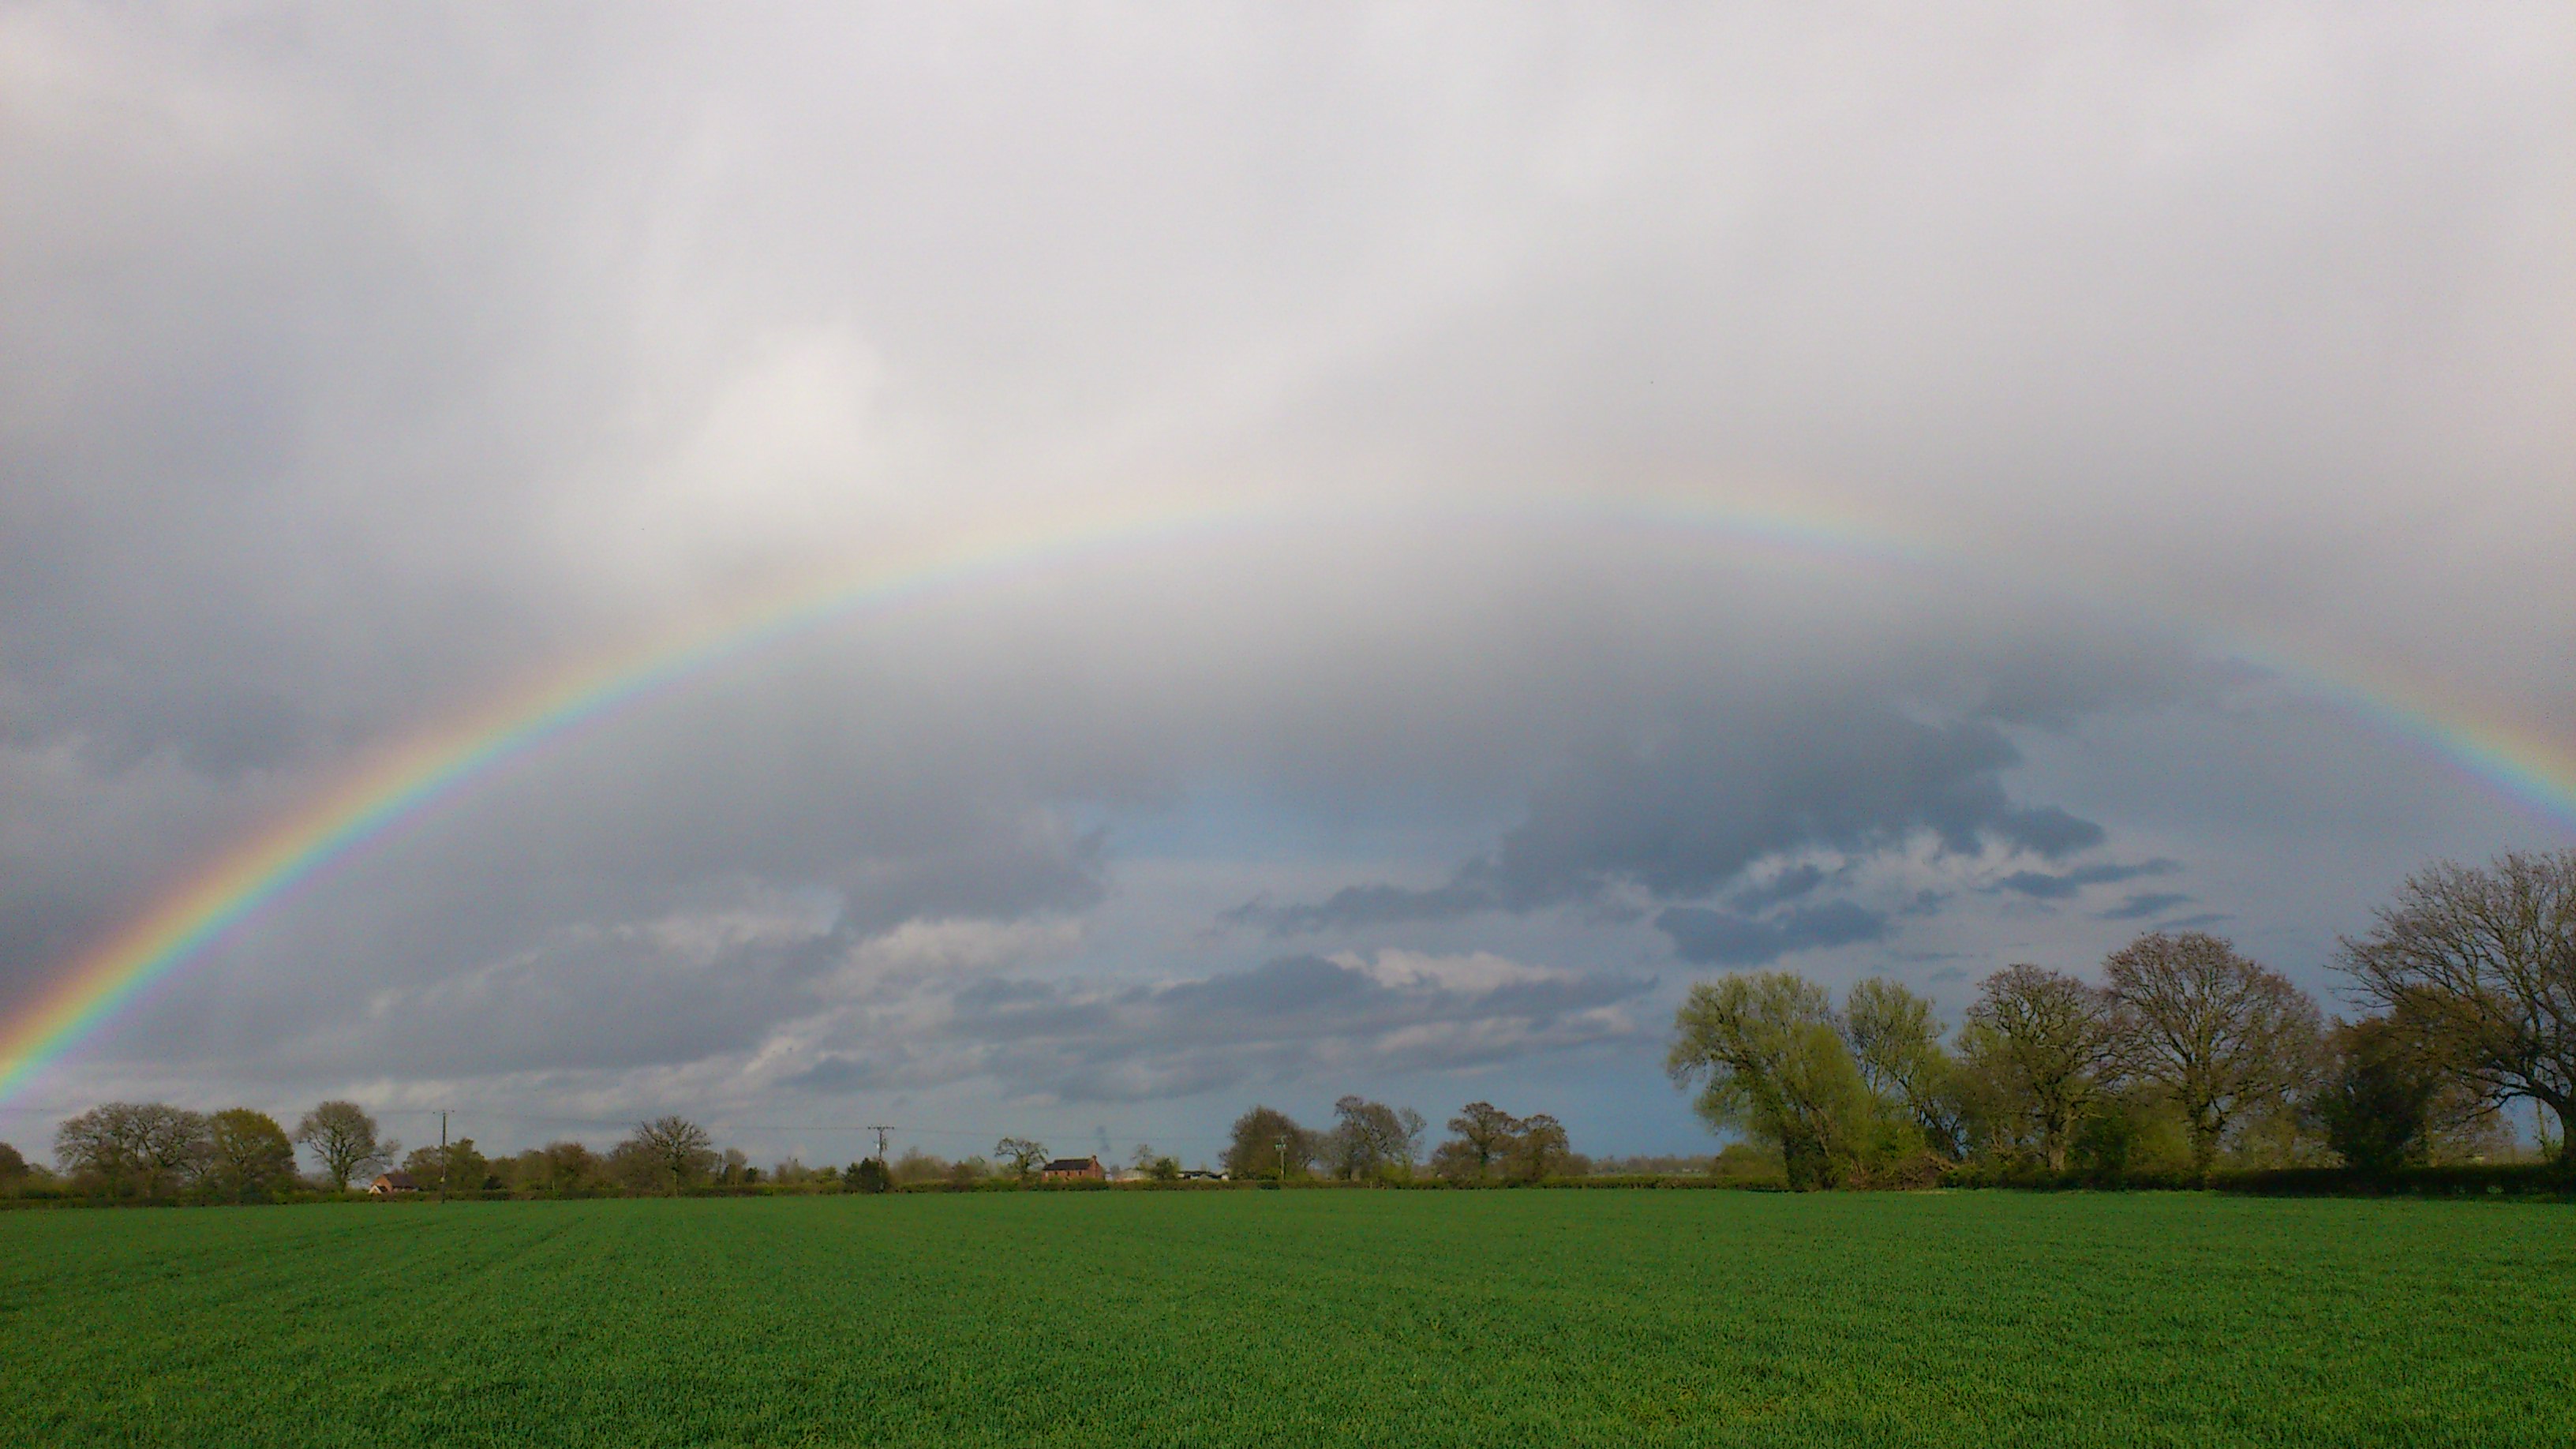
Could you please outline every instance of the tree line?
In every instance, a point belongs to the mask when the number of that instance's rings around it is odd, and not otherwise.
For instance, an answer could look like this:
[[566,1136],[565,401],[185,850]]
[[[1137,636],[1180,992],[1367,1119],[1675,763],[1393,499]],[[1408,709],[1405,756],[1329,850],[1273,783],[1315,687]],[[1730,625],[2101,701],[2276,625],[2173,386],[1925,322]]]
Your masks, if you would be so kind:
[[[2100,984],[2024,962],[1988,974],[1954,1032],[1926,999],[1887,979],[1862,980],[1837,1001],[1823,986],[1782,970],[1741,973],[1694,985],[1678,1011],[1667,1069],[1714,1130],[1743,1139],[1711,1158],[1585,1159],[1551,1113],[1516,1116],[1484,1100],[1465,1104],[1425,1153],[1426,1118],[1355,1094],[1338,1099],[1331,1125],[1311,1128],[1264,1104],[1234,1120],[1220,1161],[1227,1178],[1269,1182],[1510,1184],[1608,1173],[1778,1179],[1798,1189],[2048,1177],[2205,1176],[2216,1167],[2341,1164],[2371,1174],[2511,1152],[2503,1111],[2532,1102],[2557,1119],[2541,1145],[2564,1169],[2576,1106],[2576,850],[2430,868],[2410,878],[2362,937],[2342,940],[2335,961],[2364,1015],[2333,1020],[2291,982],[2212,934],[2149,932],[2104,959]],[[51,1172],[0,1142],[0,1194],[241,1204],[347,1192],[394,1170],[416,1191],[476,1195],[660,1194],[692,1190],[878,1191],[907,1186],[1013,1186],[1036,1182],[1050,1153],[1035,1137],[1002,1137],[991,1153],[952,1161],[913,1148],[897,1159],[810,1168],[792,1159],[764,1171],[681,1115],[642,1121],[605,1153],[571,1140],[489,1157],[468,1138],[406,1151],[356,1102],[325,1101],[287,1127],[249,1107],[202,1113],[162,1103],[107,1103],[60,1123]],[[1132,1174],[1161,1182],[1188,1177],[1176,1158],[1139,1145]]]
[[2410,878],[2364,936],[2341,941],[2335,962],[2365,1015],[2330,1021],[2302,990],[2213,934],[2149,932],[2105,958],[2099,985],[2033,964],[2012,964],[1984,978],[1956,1033],[1946,1032],[1927,1000],[1888,980],[1863,980],[1838,1002],[1822,986],[1785,971],[1748,972],[1695,985],[1679,1010],[1667,1067],[1709,1125],[1775,1149],[1793,1188],[1928,1183],[1965,1171],[2117,1178],[2143,1170],[2203,1178],[2217,1165],[2341,1165],[2373,1173],[2510,1151],[2503,1110],[2528,1101],[2556,1116],[2557,1136],[2541,1143],[2563,1165],[2576,1099],[2576,851],[2503,857],[2483,867],[2440,864]]

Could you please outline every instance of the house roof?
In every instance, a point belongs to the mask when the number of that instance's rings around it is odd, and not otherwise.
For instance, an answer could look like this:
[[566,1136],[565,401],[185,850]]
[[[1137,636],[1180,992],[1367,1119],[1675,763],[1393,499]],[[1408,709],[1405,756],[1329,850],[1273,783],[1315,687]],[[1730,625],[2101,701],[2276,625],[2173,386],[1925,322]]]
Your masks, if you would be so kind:
[[1100,1164],[1096,1157],[1088,1157],[1083,1159],[1059,1159],[1048,1162],[1042,1170],[1050,1172],[1079,1172],[1098,1168]]
[[376,1179],[376,1183],[395,1188],[411,1188],[416,1186],[414,1179],[406,1172],[397,1170],[382,1174]]

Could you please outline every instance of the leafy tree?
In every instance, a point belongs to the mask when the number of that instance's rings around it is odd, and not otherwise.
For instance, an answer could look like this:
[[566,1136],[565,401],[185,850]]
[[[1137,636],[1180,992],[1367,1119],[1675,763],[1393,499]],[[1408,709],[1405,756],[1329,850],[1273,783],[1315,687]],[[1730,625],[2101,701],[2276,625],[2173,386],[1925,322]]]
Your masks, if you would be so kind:
[[2250,1111],[2288,1102],[2314,1075],[2321,1030],[2319,1013],[2312,1000],[2281,976],[2239,954],[2228,941],[2203,933],[2154,933],[2142,936],[2105,960],[2106,979],[2128,1070],[2154,1087],[2180,1112],[2190,1134],[2194,1171],[2207,1173],[2231,1124]]
[[1456,1136],[1434,1150],[1433,1169],[1449,1180],[1481,1180],[1494,1174],[1511,1153],[1522,1129],[1521,1120],[1482,1100],[1467,1104],[1445,1125]]
[[2431,1035],[2410,1023],[2386,1016],[2336,1024],[2326,1038],[2326,1062],[2320,1086],[2306,1104],[2310,1119],[2322,1129],[2328,1146],[2350,1166],[2375,1173],[2425,1164],[2443,1153],[2481,1148],[2488,1137],[2502,1134],[2491,1103],[2430,1051]]
[[1963,1026],[1959,1041],[1990,1135],[2012,1145],[2029,1144],[2052,1171],[2065,1171],[2078,1127],[2119,1081],[2120,1037],[2104,995],[2074,977],[2019,963],[1986,978]]
[[578,1141],[562,1140],[551,1143],[537,1151],[539,1183],[548,1192],[573,1192],[589,1187],[602,1175],[603,1165],[599,1157]]
[[301,1119],[291,1140],[314,1153],[335,1190],[346,1191],[352,1178],[378,1171],[393,1160],[400,1149],[397,1141],[379,1138],[376,1121],[354,1102],[335,1100],[321,1103]]
[[1049,1151],[1044,1144],[1033,1139],[1006,1137],[996,1142],[995,1157],[1007,1165],[1014,1176],[1024,1182],[1034,1179],[1049,1158]]
[[952,1168],[947,1161],[913,1146],[898,1157],[891,1168],[896,1181],[905,1183],[934,1181],[946,1177]]
[[1283,1112],[1258,1104],[1237,1118],[1230,1128],[1230,1142],[1221,1159],[1229,1176],[1248,1179],[1267,1178],[1279,1180],[1308,1172],[1320,1155],[1319,1135],[1301,1127]]
[[1572,1156],[1566,1131],[1560,1122],[1550,1114],[1538,1113],[1520,1120],[1520,1130],[1513,1141],[1506,1163],[1508,1174],[1519,1181],[1533,1182],[1561,1174],[1568,1166]]
[[892,1174],[883,1161],[872,1157],[853,1164],[843,1176],[843,1181],[849,1191],[876,1194],[890,1191],[895,1183]]
[[1847,995],[1841,1021],[1844,1037],[1865,1083],[1893,1117],[1910,1123],[1927,1148],[1951,1162],[1966,1156],[1967,1124],[1955,1063],[1941,1045],[1942,1029],[1931,1002],[1884,978],[1871,978],[1857,983]]
[[31,1175],[29,1166],[17,1148],[7,1142],[0,1142],[0,1190],[12,1189]]
[[208,1161],[207,1120],[200,1114],[160,1103],[108,1103],[62,1122],[56,1137],[56,1157],[66,1172],[89,1178],[113,1194],[159,1196],[197,1178]]
[[614,1145],[602,1163],[603,1176],[626,1192],[641,1194],[674,1192],[676,1186],[666,1163],[647,1143],[637,1137],[630,1137]]
[[1791,1188],[1802,1191],[1839,1185],[1853,1161],[1873,1107],[1868,1089],[1841,1035],[1831,1001],[1822,988],[1789,973],[1773,971],[1733,975],[1694,986],[1676,1015],[1676,1039],[1667,1066],[1677,1085],[1705,1083],[1693,1105],[1714,1130],[1744,1132],[1781,1151]]
[[2532,1100],[2557,1114],[2561,1161],[2576,1165],[2566,1146],[2576,1121],[2576,848],[2543,854],[2508,854],[2478,869],[2445,862],[2409,878],[2366,938],[2343,941],[2340,963],[2364,996],[2414,1033],[2430,1059],[2444,1063],[2487,1103],[2500,1109],[2514,1100]]
[[296,1179],[295,1151],[282,1126],[268,1115],[244,1107],[215,1112],[207,1120],[209,1155],[209,1185],[236,1204],[270,1196],[293,1185]]
[[404,1160],[402,1168],[424,1190],[436,1192],[482,1191],[492,1176],[488,1159],[475,1148],[471,1138],[461,1137],[443,1147],[433,1145],[414,1149]]
[[1345,1095],[1335,1103],[1336,1123],[1324,1147],[1335,1176],[1348,1180],[1410,1175],[1425,1122],[1411,1107],[1400,1111],[1356,1095]]

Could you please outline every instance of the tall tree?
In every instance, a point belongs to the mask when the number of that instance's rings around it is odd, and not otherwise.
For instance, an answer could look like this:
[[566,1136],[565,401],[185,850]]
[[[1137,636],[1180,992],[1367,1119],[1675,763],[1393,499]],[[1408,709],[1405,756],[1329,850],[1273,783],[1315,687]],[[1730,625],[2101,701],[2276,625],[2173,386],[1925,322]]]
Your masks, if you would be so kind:
[[1853,1160],[1872,1109],[1868,1090],[1841,1034],[1830,997],[1820,987],[1788,972],[1743,973],[1694,985],[1676,1016],[1676,1037],[1667,1066],[1677,1085],[1703,1084],[1694,1106],[1715,1131],[1742,1131],[1780,1149],[1793,1190],[1839,1186]]
[[379,1138],[377,1121],[354,1102],[335,1100],[319,1104],[300,1120],[292,1140],[314,1153],[335,1190],[346,1191],[353,1177],[380,1170],[394,1159],[400,1149],[398,1141]]
[[0,1191],[14,1187],[31,1175],[29,1166],[17,1148],[7,1142],[0,1142]]
[[1282,1179],[1307,1173],[1319,1156],[1319,1135],[1300,1126],[1284,1112],[1258,1104],[1237,1118],[1230,1128],[1230,1142],[1221,1159],[1230,1177]]
[[424,1190],[442,1192],[472,1192],[484,1189],[491,1175],[491,1165],[469,1137],[460,1137],[443,1146],[425,1146],[413,1150],[403,1162],[403,1168]]
[[1049,1158],[1049,1151],[1044,1144],[1033,1139],[1006,1137],[996,1142],[995,1157],[1008,1166],[1016,1177],[1024,1181],[1035,1178]]
[[2110,1006],[2103,994],[2076,978],[2027,964],[2015,964],[1984,979],[1978,1000],[1969,1009],[1960,1036],[1961,1053],[1980,1087],[1990,1128],[2000,1128],[2012,1143],[2030,1143],[2051,1170],[2064,1171],[2077,1127],[2118,1083],[2119,1041]]
[[1523,1127],[1520,1119],[1481,1099],[1467,1104],[1445,1124],[1454,1137],[1434,1152],[1434,1166],[1444,1177],[1481,1179],[1492,1175],[1511,1153]]
[[1847,996],[1840,1023],[1864,1082],[1891,1112],[1910,1122],[1934,1153],[1954,1161],[1965,1155],[1966,1124],[1956,1079],[1956,1066],[1941,1045],[1942,1028],[1930,1001],[1885,978],[1869,978],[1855,984]]
[[668,1115],[638,1123],[630,1140],[657,1168],[661,1181],[672,1191],[709,1175],[718,1159],[712,1148],[712,1139],[704,1129],[688,1119],[675,1115]]
[[2129,1071],[2172,1104],[2182,1117],[2190,1136],[2195,1170],[2206,1174],[2230,1125],[2251,1111],[2286,1104],[2315,1077],[2322,1022],[2315,1003],[2282,976],[2239,954],[2228,941],[2208,934],[2153,932],[2105,958],[2105,976]]
[[2429,1161],[2436,1125],[2437,1104],[2454,1085],[2442,1064],[2425,1050],[2421,1038],[2386,1017],[2370,1017],[2350,1023],[2338,1023],[2326,1039],[2328,1062],[2320,1088],[2308,1104],[2310,1115],[2324,1130],[2329,1146],[2351,1167],[2372,1172],[2385,1172]]
[[1520,1120],[1520,1128],[1506,1164],[1509,1175],[1522,1182],[1535,1182],[1558,1174],[1572,1158],[1567,1132],[1559,1120],[1547,1113],[1537,1113]]
[[268,1115],[245,1107],[214,1112],[207,1120],[211,1185],[223,1196],[237,1203],[266,1198],[294,1184],[296,1177],[294,1149],[281,1125]]
[[1409,1108],[1398,1110],[1356,1095],[1345,1095],[1335,1103],[1336,1123],[1325,1147],[1334,1175],[1349,1180],[1408,1175],[1412,1169],[1425,1123],[1420,1114]]
[[205,1168],[208,1151],[206,1119],[200,1114],[165,1104],[110,1102],[62,1122],[56,1136],[56,1158],[66,1172],[89,1177],[113,1193],[159,1196],[195,1179]]
[[[534,1151],[535,1161],[528,1164],[533,1173],[523,1173],[523,1183],[552,1192],[576,1191],[591,1184],[601,1173],[601,1160],[582,1143],[570,1140],[559,1140]],[[522,1154],[524,1161],[531,1154]]]
[[2543,854],[2508,854],[2481,868],[2442,863],[2410,877],[2366,938],[2343,941],[2340,964],[2365,996],[2419,1033],[2426,1047],[2496,1107],[2531,1099],[2557,1114],[2561,1160],[2576,1165],[2569,1134],[2576,1129],[2576,848]]

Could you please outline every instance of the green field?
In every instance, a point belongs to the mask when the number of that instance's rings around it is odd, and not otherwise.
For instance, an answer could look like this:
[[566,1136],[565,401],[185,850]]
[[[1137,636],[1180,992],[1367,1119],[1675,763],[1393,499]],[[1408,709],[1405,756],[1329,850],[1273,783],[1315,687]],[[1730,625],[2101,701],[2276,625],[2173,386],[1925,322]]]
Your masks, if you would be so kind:
[[1792,1196],[1717,1192],[1064,1193],[0,1213],[0,1429],[11,1442],[54,1444],[1634,1444],[2569,1444],[2576,1436],[2576,1211],[2551,1205],[1989,1193]]

